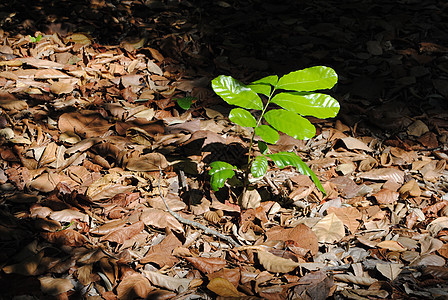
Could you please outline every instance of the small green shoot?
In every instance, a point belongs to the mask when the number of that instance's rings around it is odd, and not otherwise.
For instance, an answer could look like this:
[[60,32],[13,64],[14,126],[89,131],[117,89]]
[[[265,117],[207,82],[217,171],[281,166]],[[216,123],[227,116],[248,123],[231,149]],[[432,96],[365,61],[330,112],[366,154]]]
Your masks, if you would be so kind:
[[196,99],[195,97],[187,96],[188,97],[180,98],[174,98],[176,101],[179,107],[180,107],[184,110],[189,110],[192,104]]
[[40,41],[42,37],[42,35],[40,34],[38,34],[37,37],[33,37],[29,35],[30,40],[32,43],[36,43],[40,42]]
[[[302,116],[313,116],[319,118],[328,118],[335,117],[339,111],[340,106],[337,100],[326,94],[315,92],[320,90],[331,89],[337,82],[337,74],[333,69],[323,66],[317,66],[296,71],[285,75],[280,78],[276,75],[266,77],[246,85],[229,76],[222,75],[212,80],[212,88],[226,103],[240,107],[231,110],[229,117],[231,121],[243,127],[250,127],[254,128],[249,146],[248,163],[244,170],[245,188],[248,184],[248,176],[250,172],[255,178],[263,176],[268,170],[268,159],[272,160],[274,164],[281,168],[288,166],[293,166],[301,173],[309,176],[321,192],[325,193],[324,189],[316,175],[301,159],[295,152],[281,152],[273,154],[268,154],[268,144],[275,144],[279,138],[280,131],[296,139],[306,140],[314,137],[316,131],[314,125]],[[216,191],[223,187],[227,179],[234,177],[238,168],[225,162],[218,161],[211,163],[211,187]],[[261,155],[254,157],[253,150],[255,134],[263,140],[258,142],[258,147]],[[249,110],[255,110],[262,111],[257,120]],[[265,101],[261,99],[259,93],[264,97]]]

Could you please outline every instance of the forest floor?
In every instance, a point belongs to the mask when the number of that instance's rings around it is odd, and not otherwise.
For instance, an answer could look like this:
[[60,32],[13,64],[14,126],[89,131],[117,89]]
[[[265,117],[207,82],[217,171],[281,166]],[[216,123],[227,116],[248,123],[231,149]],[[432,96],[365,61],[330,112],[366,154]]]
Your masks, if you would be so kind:
[[[103,0],[17,1],[1,2],[0,8],[0,299],[424,299],[448,298],[448,5],[444,1],[328,0],[298,1],[225,0],[219,1]],[[317,127],[316,137],[303,142],[281,134],[279,142],[269,147],[270,152],[293,151],[316,173],[327,193],[321,193],[308,177],[291,168],[280,169],[271,164],[266,175],[254,181],[250,197],[240,198],[241,187],[227,185],[216,193],[210,187],[209,164],[219,159],[243,167],[252,130],[231,123],[227,117],[231,107],[214,94],[209,81],[224,73],[246,84],[270,74],[282,74],[316,65],[332,67],[340,77],[337,85],[329,93],[340,102],[341,109],[336,119],[307,118]],[[209,234],[194,226],[180,222],[168,211],[163,200],[183,218],[216,230],[221,235]],[[176,99],[194,99],[190,110],[180,108]]]

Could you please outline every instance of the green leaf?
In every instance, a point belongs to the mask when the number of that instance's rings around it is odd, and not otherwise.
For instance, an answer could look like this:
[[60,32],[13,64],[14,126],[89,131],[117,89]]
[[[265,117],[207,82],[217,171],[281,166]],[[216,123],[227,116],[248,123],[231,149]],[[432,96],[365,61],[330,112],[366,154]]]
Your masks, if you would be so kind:
[[268,150],[268,147],[266,143],[262,141],[258,141],[258,146],[259,150],[262,154],[266,154]]
[[252,174],[255,178],[263,176],[266,173],[268,165],[268,161],[266,156],[262,155],[261,156],[257,156],[254,160],[251,166],[251,172]]
[[276,75],[271,75],[258,80],[249,85],[250,88],[257,93],[263,94],[264,95],[268,97],[270,96],[272,91],[272,87],[275,87],[278,81],[278,76]]
[[272,76],[267,76],[251,83],[254,84],[261,84],[270,85],[275,87],[278,82],[278,76],[276,75],[270,75]]
[[315,128],[308,120],[301,116],[300,116],[293,112],[280,109],[276,110],[272,110],[265,113],[264,117],[269,124],[273,127],[279,131],[281,131],[290,136],[297,139],[309,139],[315,136]]
[[176,101],[179,106],[180,107],[185,110],[191,109],[190,108],[192,103],[196,98],[189,96],[182,98],[175,98]]
[[214,191],[217,191],[224,186],[226,180],[234,176],[235,172],[232,170],[237,168],[228,163],[220,161],[215,161],[210,164],[211,168],[212,169],[208,172],[211,176],[211,185]]
[[269,143],[274,144],[278,141],[279,137],[279,135],[277,131],[270,126],[268,125],[261,125],[256,128],[255,129],[255,133],[262,138],[265,142]]
[[248,85],[248,87],[258,94],[262,94],[268,97],[271,93],[272,89],[272,86],[263,84],[252,84]]
[[338,78],[336,72],[331,68],[323,66],[317,66],[309,68],[292,72],[287,74],[280,78],[276,87],[280,89],[299,91],[312,91],[316,90],[329,89],[333,87],[336,83]]
[[254,127],[258,124],[257,123],[256,119],[253,117],[251,113],[241,108],[234,108],[236,109],[232,109],[229,115],[229,119],[233,122],[243,127]]
[[325,190],[314,172],[304,163],[298,155],[292,152],[280,152],[276,154],[272,154],[266,155],[273,160],[273,161],[278,167],[283,168],[287,166],[292,166],[296,168],[299,172],[310,177],[320,191],[326,194]]
[[239,106],[248,109],[254,109],[263,110],[263,104],[260,98],[257,93],[250,88],[238,81],[229,76],[221,75],[212,80],[212,87],[216,94],[217,94],[225,101],[229,104]]
[[271,101],[277,104],[287,110],[297,113],[301,115],[306,115],[324,119],[325,118],[335,117],[339,111],[340,106],[337,100],[328,95],[324,94],[317,93],[297,92],[288,92],[276,94]]

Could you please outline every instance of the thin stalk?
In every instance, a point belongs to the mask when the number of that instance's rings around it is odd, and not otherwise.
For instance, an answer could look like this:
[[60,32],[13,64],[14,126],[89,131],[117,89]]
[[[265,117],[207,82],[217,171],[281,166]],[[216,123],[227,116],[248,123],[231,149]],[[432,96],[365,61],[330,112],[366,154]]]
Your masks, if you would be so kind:
[[260,124],[265,113],[270,103],[272,97],[275,92],[275,87],[274,87],[270,94],[268,98],[265,106],[264,106],[260,116],[255,127],[251,137],[248,154],[248,162],[244,178],[244,188],[245,190],[248,184],[248,177],[253,160],[252,156],[253,146],[255,135],[255,128],[257,128]]

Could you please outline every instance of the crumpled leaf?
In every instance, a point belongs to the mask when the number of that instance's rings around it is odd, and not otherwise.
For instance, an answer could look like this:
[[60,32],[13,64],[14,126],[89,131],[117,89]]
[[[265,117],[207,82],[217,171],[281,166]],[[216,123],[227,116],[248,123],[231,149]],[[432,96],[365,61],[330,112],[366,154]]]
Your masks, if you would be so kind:
[[125,277],[120,283],[117,288],[117,294],[119,299],[123,299],[128,300],[135,299],[136,297],[145,299],[150,291],[154,289],[151,285],[147,277],[142,274],[138,273],[134,273]]
[[39,279],[41,286],[41,290],[44,294],[48,294],[54,296],[66,292],[70,290],[74,287],[70,280],[66,278],[55,278],[48,276],[43,276],[45,277],[40,277]]

